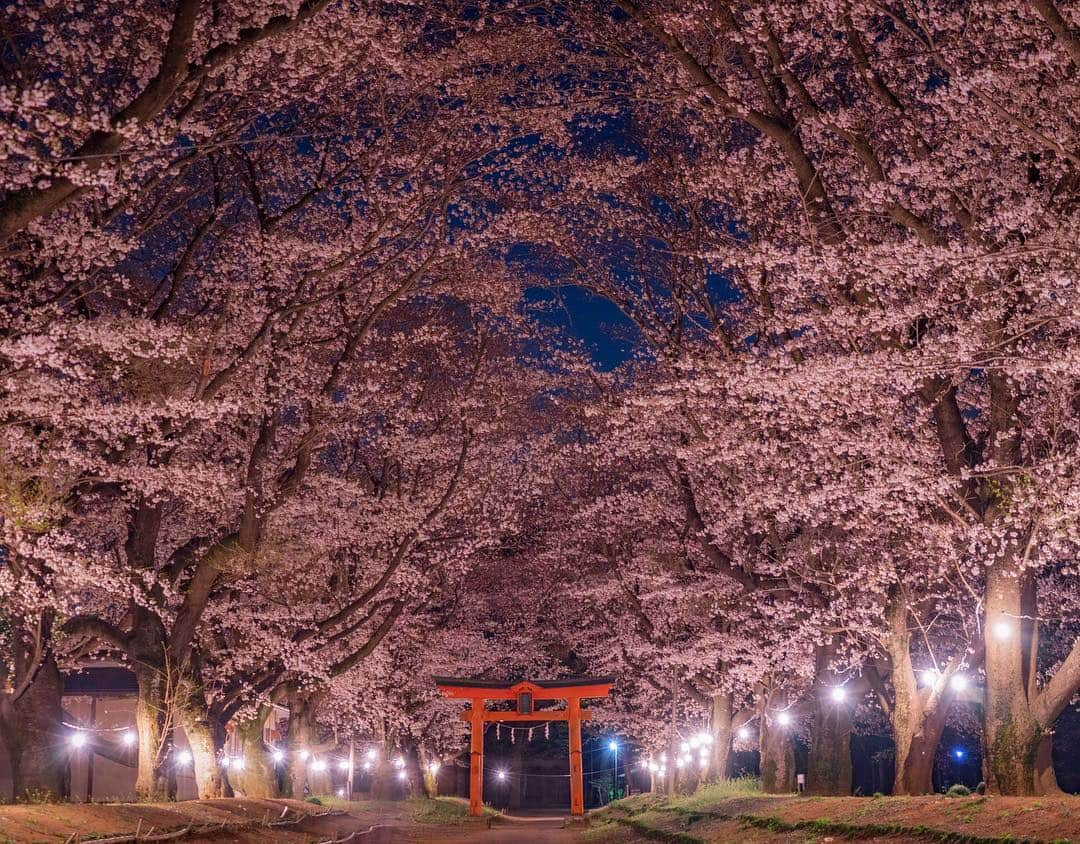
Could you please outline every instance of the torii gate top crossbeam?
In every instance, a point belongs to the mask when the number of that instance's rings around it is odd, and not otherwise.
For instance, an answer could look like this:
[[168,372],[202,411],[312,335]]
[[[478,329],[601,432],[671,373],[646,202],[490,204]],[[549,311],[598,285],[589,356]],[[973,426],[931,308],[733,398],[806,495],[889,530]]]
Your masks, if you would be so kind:
[[437,687],[446,697],[464,699],[503,700],[516,700],[521,693],[530,693],[534,700],[566,700],[608,696],[615,679],[609,677],[587,678],[569,678],[558,680],[524,681],[519,682],[435,677]]

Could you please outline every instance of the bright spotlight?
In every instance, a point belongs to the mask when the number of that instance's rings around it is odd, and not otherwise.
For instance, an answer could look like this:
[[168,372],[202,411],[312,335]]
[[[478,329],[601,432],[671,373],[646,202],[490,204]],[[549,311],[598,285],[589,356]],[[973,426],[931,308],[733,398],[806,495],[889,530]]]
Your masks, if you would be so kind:
[[433,761],[429,763],[428,769],[431,774],[437,774],[440,769],[440,763],[436,761]]
[[937,684],[940,674],[937,670],[932,668],[930,669],[924,669],[920,675],[921,681],[924,686],[933,687]]
[[326,771],[327,767],[327,763],[321,759],[317,759],[312,762],[311,767],[313,771],[317,773]]
[[499,770],[496,774],[498,781],[505,781],[507,777],[507,773],[503,770]]
[[964,760],[966,753],[962,748],[956,748],[953,752],[954,757],[958,760]]
[[791,716],[787,711],[781,712],[777,715],[777,720],[780,725],[785,727],[791,725]]
[[284,761],[285,756],[283,752],[279,749],[272,750],[272,758],[274,762],[279,764]]
[[75,731],[69,737],[69,743],[73,748],[78,749],[84,748],[87,742],[87,737],[85,733],[80,731]]
[[348,771],[350,768],[350,763],[346,760],[341,760],[338,765],[340,771]]
[[345,788],[339,788],[337,791],[337,796],[344,798],[346,796],[346,792]]
[[366,759],[373,761],[377,758],[377,752],[375,748],[369,748],[366,753]]
[[137,737],[136,733],[131,730],[127,730],[122,734],[121,739],[122,742],[125,746],[130,747],[136,743]]
[[950,684],[954,691],[963,692],[968,686],[968,678],[963,674],[956,674],[951,679]]
[[830,692],[830,696],[833,702],[838,703],[842,703],[846,698],[846,690],[841,686],[834,686]]
[[992,625],[992,632],[994,637],[1000,641],[1006,641],[1012,637],[1014,628],[1012,623],[1004,620],[999,620]]
[[304,749],[298,752],[299,757],[302,761],[306,761],[310,755],[308,750]]
[[372,764],[370,761],[366,761],[363,765],[363,770],[366,771],[370,771],[372,768]]
[[608,749],[613,752],[618,750],[618,743],[613,740],[608,742]]
[[749,739],[750,735],[750,731],[745,727],[741,727],[737,732],[737,737],[741,740],[745,740]]
[[398,779],[403,782],[407,781],[408,777],[408,772],[403,769],[398,772]]
[[680,748],[681,752],[686,753],[691,749],[689,743],[685,741],[681,743]]
[[176,757],[176,763],[180,766],[186,767],[192,763],[192,754],[187,750],[181,750]]

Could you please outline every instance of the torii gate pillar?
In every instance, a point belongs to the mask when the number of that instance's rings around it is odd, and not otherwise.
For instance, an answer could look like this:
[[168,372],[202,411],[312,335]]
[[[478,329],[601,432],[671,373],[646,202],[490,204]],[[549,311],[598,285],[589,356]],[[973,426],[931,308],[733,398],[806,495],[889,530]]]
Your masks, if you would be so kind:
[[[569,732],[571,815],[578,817],[584,815],[581,722],[589,719],[590,713],[581,707],[582,698],[607,697],[613,681],[609,678],[578,678],[549,681],[502,683],[484,680],[436,678],[437,687],[446,697],[469,700],[470,708],[460,716],[470,723],[470,816],[481,816],[483,811],[483,753],[485,724],[494,721],[517,721],[521,722],[567,720]],[[488,710],[485,700],[516,700],[517,711]],[[534,705],[538,700],[566,700],[566,710],[535,710]]]

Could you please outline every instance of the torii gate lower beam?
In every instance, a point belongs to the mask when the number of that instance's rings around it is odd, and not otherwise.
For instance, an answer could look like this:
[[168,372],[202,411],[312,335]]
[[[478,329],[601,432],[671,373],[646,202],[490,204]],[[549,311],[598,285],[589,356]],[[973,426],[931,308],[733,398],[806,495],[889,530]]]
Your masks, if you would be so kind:
[[[470,708],[460,716],[470,723],[470,816],[481,816],[483,809],[483,760],[485,723],[496,721],[539,721],[564,720],[568,721],[569,737],[571,815],[581,817],[584,813],[581,729],[581,721],[590,719],[589,711],[581,709],[581,698],[607,697],[613,680],[609,678],[579,678],[555,681],[524,682],[512,684],[478,680],[464,680],[448,678],[436,678],[438,689],[448,697],[469,700]],[[503,712],[486,709],[485,700],[518,700],[518,712]],[[533,707],[537,700],[567,700],[566,710],[536,711]]]

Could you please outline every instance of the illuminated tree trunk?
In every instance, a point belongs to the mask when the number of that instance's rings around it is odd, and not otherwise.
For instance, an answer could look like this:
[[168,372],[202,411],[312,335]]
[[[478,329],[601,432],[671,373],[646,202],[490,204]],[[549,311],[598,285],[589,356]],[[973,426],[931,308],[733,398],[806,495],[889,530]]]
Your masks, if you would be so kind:
[[309,694],[297,692],[290,695],[288,703],[290,715],[287,728],[288,770],[284,792],[286,796],[301,800],[305,795],[305,785],[310,795],[329,793],[329,764],[322,773],[314,771],[314,763],[320,758],[314,750],[318,743],[315,702]]
[[679,771],[676,764],[680,743],[677,730],[678,702],[680,683],[677,674],[673,673],[671,681],[671,703],[669,733],[666,766],[667,770],[666,785],[666,792],[669,797],[673,797],[677,792]]
[[15,702],[0,696],[0,730],[9,759],[13,784],[13,798],[18,801],[64,800],[70,795],[69,750],[63,742],[64,734],[61,700],[62,678],[54,660],[48,656],[25,691]]
[[933,793],[932,777],[935,754],[947,719],[948,707],[941,690],[919,689],[917,679],[911,662],[907,604],[902,594],[896,594],[886,616],[889,624],[887,642],[892,668],[893,699],[889,712],[895,746],[895,764],[893,793],[897,795],[918,795]]
[[376,725],[377,740],[376,745],[378,753],[377,757],[374,761],[371,773],[371,798],[377,800],[390,800],[393,796],[393,770],[390,754],[391,750],[386,735],[385,724],[380,718]]
[[166,662],[165,633],[164,628],[157,616],[146,611],[137,611],[128,645],[128,655],[137,684],[137,695],[135,716],[139,750],[135,792],[141,800],[159,801],[168,799],[169,787],[167,765],[170,726],[173,714],[173,702],[170,698],[170,678]]
[[730,777],[733,730],[733,696],[729,693],[713,695],[711,703],[710,730],[713,740],[711,748],[711,758],[707,781],[714,782]]
[[762,702],[759,706],[759,765],[762,790],[766,793],[792,793],[795,789],[795,759],[794,750],[789,730],[778,723],[772,713]]
[[438,770],[432,770],[432,764],[437,761],[422,754],[421,758],[424,792],[428,798],[433,799],[438,796]]
[[274,709],[268,706],[262,706],[253,718],[241,720],[234,720],[235,737],[239,744],[244,764],[242,770],[229,773],[229,779],[246,798],[271,799],[279,796],[277,769],[270,752],[263,740],[263,734],[266,721]]
[[192,659],[190,670],[191,674],[182,681],[178,691],[177,706],[178,714],[190,747],[197,790],[200,799],[207,799],[231,796],[219,762],[219,754],[224,742],[223,730],[211,721],[202,686],[198,676],[199,664],[198,659]]
[[[1030,575],[1018,573],[1020,566],[1009,557],[994,564],[988,571],[985,596],[986,700],[984,710],[987,785],[991,791],[1005,795],[1023,796],[1055,793],[1058,789],[1049,755],[1048,735],[1032,710],[1031,700],[1038,692],[1035,678],[1038,642],[1036,623],[1031,620],[1036,614],[1034,595],[1035,585]],[[995,624],[1006,624],[1014,633],[1005,637],[994,635]]]
[[852,784],[852,767],[850,745],[852,730],[850,706],[844,703],[838,704],[820,696],[816,700],[808,763],[806,790],[808,794],[830,796],[850,796]]

